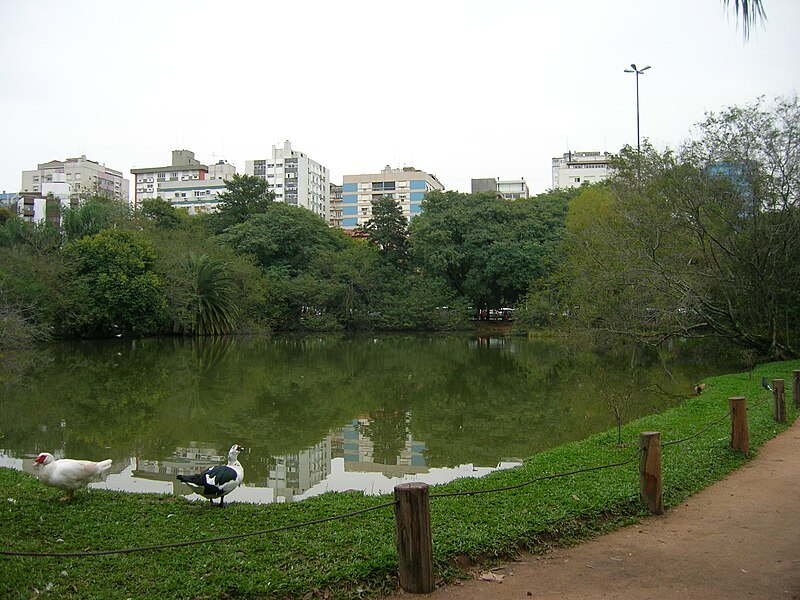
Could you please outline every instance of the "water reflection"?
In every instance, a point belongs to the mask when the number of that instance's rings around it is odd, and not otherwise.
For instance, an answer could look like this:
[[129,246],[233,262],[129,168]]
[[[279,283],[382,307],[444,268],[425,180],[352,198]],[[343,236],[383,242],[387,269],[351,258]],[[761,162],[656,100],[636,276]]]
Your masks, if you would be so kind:
[[602,356],[567,352],[560,342],[496,336],[383,335],[379,338],[308,337],[117,340],[57,344],[25,363],[40,365],[33,376],[21,375],[0,381],[5,400],[0,405],[0,465],[26,469],[40,450],[74,458],[115,460],[107,480],[95,486],[132,491],[190,494],[174,476],[225,462],[225,452],[234,441],[249,449],[240,459],[245,468],[245,483],[230,495],[232,501],[288,502],[328,491],[357,490],[367,493],[389,492],[397,483],[420,480],[435,483],[512,466],[523,456],[612,427],[613,415],[598,393],[618,385],[637,392],[624,420],[663,409],[689,393],[699,378],[733,369],[731,364],[707,364],[708,352],[686,345],[668,354],[634,353],[633,370],[630,353]]
[[[390,493],[396,485],[410,481],[424,481],[430,483],[444,483],[460,477],[478,477],[495,470],[517,466],[520,461],[506,461],[493,467],[476,467],[472,464],[460,465],[453,468],[430,468],[425,465],[424,443],[415,441],[410,434],[396,456],[384,456],[383,462],[375,462],[375,443],[367,434],[374,430],[374,419],[360,417],[345,427],[333,430],[318,444],[297,453],[268,458],[271,465],[266,481],[252,481],[248,476],[244,487],[240,487],[228,496],[228,500],[265,503],[294,501],[328,492],[359,491],[369,495]],[[91,486],[106,489],[141,492],[176,494],[198,498],[187,485],[175,479],[178,474],[190,474],[201,470],[210,464],[223,464],[226,458],[207,444],[174,449],[173,456],[163,460],[146,460],[133,457],[127,463],[117,462],[105,481]],[[240,459],[246,467],[249,462],[246,452]],[[410,422],[410,414],[400,421]]]

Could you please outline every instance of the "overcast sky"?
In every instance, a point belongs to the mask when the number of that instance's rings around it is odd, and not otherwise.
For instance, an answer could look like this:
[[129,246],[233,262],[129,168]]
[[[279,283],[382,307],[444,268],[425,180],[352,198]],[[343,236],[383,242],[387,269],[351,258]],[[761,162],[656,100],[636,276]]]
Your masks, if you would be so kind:
[[617,151],[624,144],[636,145],[636,78],[622,71],[632,63],[653,66],[640,78],[641,132],[658,146],[674,146],[687,138],[705,113],[760,97],[794,96],[800,86],[800,1],[764,0],[768,21],[754,30],[746,44],[731,11],[724,11],[721,0],[404,1],[269,1],[71,0],[0,0],[0,190],[19,191],[21,172],[45,161],[83,155],[129,175],[132,168],[169,165],[172,149],[190,149],[205,164],[225,158],[243,172],[245,160],[265,157],[285,140],[331,170],[331,181],[340,183],[344,174],[377,173],[386,165],[415,167],[435,174],[446,188],[469,192],[471,177],[525,178],[535,195],[551,187],[551,158],[569,151]]

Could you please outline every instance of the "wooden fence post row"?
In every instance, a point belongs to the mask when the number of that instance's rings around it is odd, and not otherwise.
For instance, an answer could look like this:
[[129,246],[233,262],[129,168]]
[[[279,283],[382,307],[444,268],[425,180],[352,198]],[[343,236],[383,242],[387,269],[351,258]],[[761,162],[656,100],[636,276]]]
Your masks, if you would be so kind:
[[[429,485],[422,482],[399,484],[394,488],[396,541],[400,587],[406,592],[424,594],[434,591],[435,587],[429,501]],[[639,437],[640,457],[640,496],[652,514],[664,514],[660,432],[642,432]],[[731,431],[730,448],[749,456],[749,438],[746,409],[746,399],[742,397],[730,397],[729,401],[731,420]],[[778,388],[783,399],[783,380],[773,380],[776,400],[776,419],[778,419]],[[794,370],[793,395],[797,403],[800,373]],[[782,410],[783,420],[786,418],[784,405]]]
[[777,422],[784,423],[787,418],[786,413],[784,379],[774,379],[773,384],[774,410],[774,417]]
[[794,370],[793,372],[792,393],[794,406],[797,408],[800,408],[800,370]]
[[731,421],[731,431],[730,448],[734,450],[740,450],[745,456],[749,456],[749,435],[747,423],[746,400],[744,397],[730,397],[729,402]]
[[664,514],[660,435],[660,432],[640,432],[639,445],[641,451],[639,464],[640,470],[640,496],[652,514]]
[[429,502],[429,486],[421,481],[397,485],[394,489],[395,506],[396,544],[397,548],[400,586],[404,591],[412,593],[431,593],[435,588]]

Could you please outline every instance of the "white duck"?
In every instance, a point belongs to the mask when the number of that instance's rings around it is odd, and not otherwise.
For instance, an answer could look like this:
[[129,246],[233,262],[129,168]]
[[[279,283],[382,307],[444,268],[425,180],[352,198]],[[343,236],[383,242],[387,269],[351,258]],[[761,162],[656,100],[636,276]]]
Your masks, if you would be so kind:
[[57,460],[49,453],[40,453],[34,461],[34,466],[36,477],[46,485],[66,491],[66,497],[61,500],[68,500],[72,499],[75,491],[87,485],[92,481],[99,480],[103,473],[109,469],[112,463],[111,459],[95,462],[87,460],[61,459]]
[[219,506],[224,507],[224,496],[233,491],[243,481],[244,470],[238,459],[238,454],[245,450],[242,446],[235,444],[229,449],[227,465],[209,467],[199,473],[191,475],[178,475],[177,478],[191,487],[194,492],[208,499],[214,505],[213,498],[219,498]]

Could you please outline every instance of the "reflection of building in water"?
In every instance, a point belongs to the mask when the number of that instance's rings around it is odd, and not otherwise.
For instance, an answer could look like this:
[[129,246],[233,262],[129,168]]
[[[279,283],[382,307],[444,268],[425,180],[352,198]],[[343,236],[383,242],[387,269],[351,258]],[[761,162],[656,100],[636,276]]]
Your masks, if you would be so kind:
[[363,417],[353,420],[351,424],[340,429],[342,453],[333,456],[344,458],[346,471],[374,472],[380,472],[387,476],[392,477],[405,474],[423,473],[428,471],[425,461],[424,453],[426,448],[423,442],[415,441],[407,426],[411,416],[406,412],[402,417],[405,427],[405,438],[402,442],[394,464],[387,464],[375,462],[375,441],[365,434],[365,430],[369,431],[369,426],[374,424],[374,419]]
[[205,447],[179,447],[174,450],[172,457],[156,460],[134,458],[134,465],[133,476],[152,480],[173,481],[178,474],[190,474],[198,472],[211,465],[226,464],[227,456],[220,455],[217,448]]
[[469,341],[469,347],[473,349],[478,347],[489,348],[507,348],[514,352],[513,342],[505,337],[489,336],[478,336],[477,338]]
[[275,490],[276,501],[281,502],[291,501],[295,495],[301,494],[313,486],[324,480],[330,473],[332,437],[330,433],[325,439],[312,447],[298,453],[274,457],[275,465],[270,469],[267,486]]

